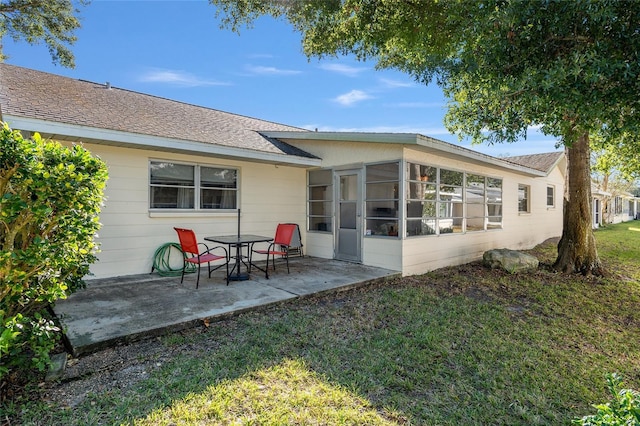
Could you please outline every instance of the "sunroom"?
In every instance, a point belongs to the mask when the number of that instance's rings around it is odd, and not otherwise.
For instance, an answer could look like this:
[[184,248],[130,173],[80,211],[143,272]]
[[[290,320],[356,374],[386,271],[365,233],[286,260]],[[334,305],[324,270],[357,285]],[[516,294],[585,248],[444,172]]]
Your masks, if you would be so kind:
[[[322,158],[324,167],[309,170],[307,174],[307,254],[362,263],[401,271],[406,275],[425,272],[446,265],[466,262],[479,258],[485,250],[498,247],[526,248],[561,233],[562,211],[548,204],[548,188],[562,188],[564,172],[558,164],[550,172],[538,170],[482,154],[419,135],[389,134],[384,138],[379,134],[309,133],[287,137],[285,141]],[[337,165],[338,159],[361,158],[366,161]],[[527,204],[527,211],[522,211],[523,199]],[[522,187],[528,188],[523,196]]]

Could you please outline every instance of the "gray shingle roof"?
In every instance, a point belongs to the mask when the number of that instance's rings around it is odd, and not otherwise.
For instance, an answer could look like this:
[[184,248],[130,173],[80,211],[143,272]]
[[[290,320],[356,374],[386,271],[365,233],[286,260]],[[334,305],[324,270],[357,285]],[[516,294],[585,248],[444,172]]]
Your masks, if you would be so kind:
[[552,152],[546,153],[506,157],[502,159],[520,165],[548,173],[558,162],[564,153],[561,150],[556,152]]
[[75,79],[6,64],[0,64],[0,114],[31,119],[166,138],[253,150],[266,153],[316,158],[314,156],[288,144],[263,137],[258,131],[302,131],[303,129],[180,102],[96,83]]

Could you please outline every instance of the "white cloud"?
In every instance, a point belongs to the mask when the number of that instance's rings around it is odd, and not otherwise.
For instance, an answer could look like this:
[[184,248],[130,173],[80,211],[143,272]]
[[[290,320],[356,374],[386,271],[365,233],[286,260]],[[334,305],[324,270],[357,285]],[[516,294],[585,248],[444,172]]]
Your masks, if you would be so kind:
[[349,92],[341,95],[340,95],[333,99],[336,102],[344,106],[350,106],[356,103],[372,98],[372,96],[363,91],[359,90],[353,90]]
[[246,66],[247,70],[253,74],[264,75],[292,75],[301,74],[302,72],[298,70],[279,69],[275,67],[257,66]]
[[366,71],[368,68],[361,68],[340,64],[322,64],[319,68],[329,71],[334,72],[351,77],[356,77],[362,72]]
[[379,80],[383,85],[384,87],[389,88],[403,88],[414,87],[415,85],[414,83],[405,81],[396,80],[385,78],[380,78]]
[[143,82],[156,83],[165,83],[177,86],[189,87],[208,86],[212,86],[231,85],[231,83],[214,80],[209,80],[200,78],[190,73],[178,70],[154,69],[145,73],[139,77],[139,80]]

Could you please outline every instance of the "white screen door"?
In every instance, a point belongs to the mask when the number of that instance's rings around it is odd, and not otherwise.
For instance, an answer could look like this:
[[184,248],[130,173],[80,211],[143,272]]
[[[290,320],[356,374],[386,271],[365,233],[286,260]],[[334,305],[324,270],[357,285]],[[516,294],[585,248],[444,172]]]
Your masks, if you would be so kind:
[[335,240],[335,258],[341,260],[359,262],[362,260],[361,254],[362,204],[362,195],[361,186],[362,172],[359,170],[350,170],[348,171],[339,171],[335,172],[336,186],[336,226],[337,232]]

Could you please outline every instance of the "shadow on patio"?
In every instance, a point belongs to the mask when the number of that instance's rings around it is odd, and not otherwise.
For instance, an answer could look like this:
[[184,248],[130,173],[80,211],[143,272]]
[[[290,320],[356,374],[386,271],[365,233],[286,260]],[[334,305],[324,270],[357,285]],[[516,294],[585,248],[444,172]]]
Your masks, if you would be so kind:
[[59,300],[53,308],[64,328],[74,356],[90,353],[116,344],[165,334],[199,325],[204,320],[213,320],[272,304],[307,296],[340,291],[399,274],[395,271],[333,260],[306,257],[290,258],[291,273],[287,275],[285,264],[277,264],[275,273],[267,280],[262,272],[253,270],[250,280],[226,283],[223,269],[215,271],[209,280],[206,271],[202,272],[199,289],[195,288],[196,274],[185,275],[184,283],[180,285],[180,277],[160,277],[156,273],[87,281],[87,288],[79,291],[65,300]]

